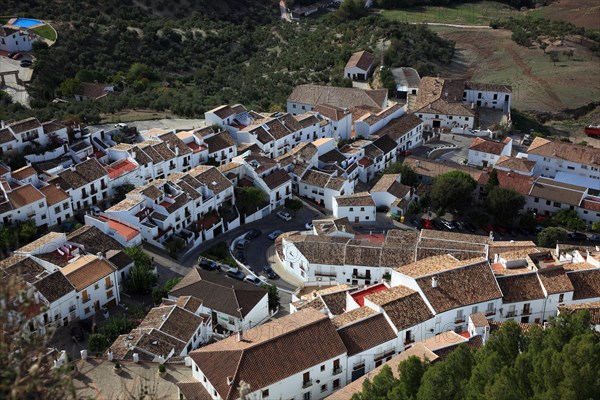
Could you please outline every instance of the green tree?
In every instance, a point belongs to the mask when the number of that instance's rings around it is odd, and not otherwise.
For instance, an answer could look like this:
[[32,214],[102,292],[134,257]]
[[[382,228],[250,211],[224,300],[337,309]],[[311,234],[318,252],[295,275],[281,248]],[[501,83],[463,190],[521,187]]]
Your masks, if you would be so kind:
[[383,171],[383,174],[401,174],[401,183],[408,186],[416,186],[418,183],[418,177],[414,169],[409,165],[404,164],[400,162],[397,162],[392,164],[387,168]]
[[585,221],[578,217],[574,217],[576,218],[572,218],[567,221],[567,227],[572,230],[576,232],[585,229],[586,225]]
[[359,19],[367,15],[368,13],[367,9],[365,8],[365,4],[363,0],[344,0],[341,4],[338,11],[338,16],[342,19]]
[[279,307],[280,303],[280,298],[277,286],[273,284],[269,285],[268,285],[267,289],[268,293],[268,297],[269,309],[272,311],[276,310]]
[[304,205],[302,201],[298,199],[287,199],[285,202],[285,207],[294,212],[298,211],[303,208]]
[[498,177],[497,170],[496,169],[492,169],[492,170],[489,174],[489,178],[485,188],[486,193],[490,193],[494,188],[499,186],[500,185]]
[[474,362],[473,356],[469,347],[463,344],[461,345],[449,355],[443,363],[434,364],[423,374],[422,383],[418,391],[417,399],[422,400],[436,400],[461,399],[465,397],[466,387],[471,374],[471,370]]
[[398,382],[394,377],[391,368],[386,365],[381,370],[374,378],[372,383],[369,379],[364,379],[361,393],[353,395],[352,400],[365,400],[386,399],[388,392],[390,392],[397,386]]
[[542,247],[555,247],[557,243],[566,240],[566,232],[562,229],[554,227],[548,227],[539,232],[537,239],[537,244]]
[[115,193],[113,197],[113,201],[116,203],[121,201],[125,199],[126,198],[126,194],[136,188],[133,184],[124,184],[113,188],[115,189]]
[[486,197],[485,201],[486,207],[490,214],[494,215],[496,222],[510,224],[514,218],[518,216],[519,211],[522,209],[526,202],[525,198],[514,190],[498,187],[493,187]]
[[266,200],[266,193],[259,188],[255,187],[240,187],[236,192],[236,202],[241,210],[244,210],[246,214],[250,214],[256,212],[259,208],[265,204]]
[[592,231],[596,232],[600,232],[600,222],[596,222],[592,223]]
[[155,304],[160,304],[162,301],[162,299],[167,297],[169,292],[181,281],[181,277],[176,277],[168,280],[162,288],[157,288],[153,289],[152,293],[152,297]]
[[152,271],[150,258],[143,250],[141,246],[132,247],[126,248],[125,251],[134,261],[134,267],[130,269],[130,273],[125,283],[126,288],[132,293],[145,293],[149,292],[156,282],[157,280],[156,274]]
[[98,355],[102,354],[111,344],[105,335],[101,333],[96,333],[88,336],[88,348],[91,353]]
[[146,64],[140,63],[133,63],[127,73],[126,78],[128,82],[133,83],[137,81],[141,81],[146,80],[146,82],[152,80],[156,78],[156,74],[152,68]]
[[128,333],[136,327],[136,323],[128,318],[122,317],[111,317],[107,322],[100,330],[100,331],[106,338],[111,345],[120,335]]
[[164,245],[168,252],[169,256],[177,260],[178,254],[185,246],[185,241],[182,239],[178,237],[174,236],[172,236]]
[[435,178],[430,194],[431,199],[436,207],[440,207],[446,209],[461,209],[471,204],[468,200],[477,185],[474,179],[467,173],[460,171],[450,171]]
[[416,399],[420,384],[423,376],[429,365],[428,363],[424,362],[416,356],[411,356],[398,365],[398,370],[399,376],[397,384],[391,392],[391,398],[400,399],[412,400]]
[[81,82],[76,78],[71,78],[64,80],[60,85],[60,90],[64,97],[73,98],[76,90],[79,86]]

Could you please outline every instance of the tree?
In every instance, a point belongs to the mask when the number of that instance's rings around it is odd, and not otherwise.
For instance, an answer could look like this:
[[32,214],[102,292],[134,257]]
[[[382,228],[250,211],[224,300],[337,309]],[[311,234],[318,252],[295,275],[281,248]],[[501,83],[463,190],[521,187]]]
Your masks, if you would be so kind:
[[257,211],[260,207],[264,205],[266,201],[266,193],[259,188],[255,187],[240,187],[236,192],[236,197],[238,206],[240,210],[247,214],[251,214]]
[[487,210],[495,217],[496,222],[510,224],[524,206],[526,202],[525,198],[514,190],[498,187],[493,187],[486,197],[485,202]]
[[164,245],[168,252],[170,257],[177,259],[179,251],[183,249],[185,245],[185,241],[182,239],[173,235]]
[[279,295],[277,286],[273,284],[269,285],[268,285],[267,289],[268,293],[268,297],[269,309],[272,311],[276,310],[279,307],[280,303],[280,297]]
[[434,364],[423,374],[422,383],[418,391],[417,399],[422,400],[432,400],[461,399],[465,397],[466,388],[474,361],[473,356],[469,347],[463,344],[461,345],[449,355],[443,363]]
[[567,221],[567,227],[572,230],[576,232],[585,229],[586,225],[585,221],[578,217],[574,217],[576,218],[572,218]]
[[125,199],[126,198],[126,194],[135,189],[135,185],[127,183],[129,184],[125,184],[115,187],[115,193],[113,197],[113,202],[117,203]]
[[285,203],[285,207],[292,211],[296,212],[303,208],[304,205],[302,201],[297,199],[286,199]]
[[364,0],[344,0],[340,6],[338,12],[338,16],[342,19],[359,19],[367,15],[368,11],[366,10]]
[[79,79],[75,78],[70,78],[63,81],[60,85],[60,90],[63,96],[70,98],[74,96],[76,89],[79,87],[80,83]]
[[446,209],[461,209],[470,205],[472,203],[467,199],[470,199],[472,193],[477,185],[474,179],[467,173],[460,171],[452,171],[441,175],[436,178],[433,183],[430,195],[431,199],[436,207],[440,207]]
[[404,164],[400,162],[396,162],[391,165],[383,171],[383,174],[401,174],[401,183],[408,186],[416,186],[418,183],[418,179],[417,174],[413,168],[409,165]]
[[600,232],[600,222],[596,222],[592,223],[592,231],[596,232]]
[[554,227],[548,227],[539,232],[537,239],[538,245],[542,247],[555,247],[557,243],[566,240],[566,232],[562,229]]
[[132,247],[126,248],[125,251],[134,261],[134,266],[130,271],[129,276],[125,282],[126,289],[132,293],[145,293],[149,292],[156,282],[157,278],[153,271],[151,269],[151,262],[150,258],[143,250],[141,246]]
[[89,336],[88,341],[88,347],[90,352],[97,355],[101,354],[109,347],[111,343],[107,339],[106,335],[100,333],[96,333]]
[[181,277],[176,277],[168,280],[162,288],[157,288],[153,289],[152,293],[152,297],[155,304],[160,304],[163,298],[166,298],[169,292],[181,281]]
[[416,356],[411,356],[398,365],[398,370],[399,376],[398,383],[392,391],[392,398],[399,399],[413,400],[416,399],[420,384],[423,376],[428,367],[428,363],[424,362]]
[[500,185],[497,172],[496,169],[492,169],[491,173],[490,171],[488,182],[487,182],[485,191],[487,193],[491,192],[491,190]]
[[353,395],[352,400],[367,400],[384,399],[387,397],[387,393],[393,390],[397,386],[398,382],[394,377],[391,368],[386,365],[381,370],[374,378],[372,383],[369,379],[364,379],[361,393]]

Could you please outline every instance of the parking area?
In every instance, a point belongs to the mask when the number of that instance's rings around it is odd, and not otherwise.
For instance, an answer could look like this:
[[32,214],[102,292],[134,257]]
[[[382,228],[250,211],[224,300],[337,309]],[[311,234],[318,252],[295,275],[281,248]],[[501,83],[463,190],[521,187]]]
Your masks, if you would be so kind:
[[17,82],[17,76],[11,72],[16,71],[20,80],[26,83],[30,81],[33,73],[33,69],[29,67],[21,67],[21,60],[14,60],[5,56],[0,56],[0,74],[4,76],[4,86],[0,83],[0,88],[8,93],[13,99],[13,101],[18,102],[26,106],[29,106],[29,95],[24,86]]

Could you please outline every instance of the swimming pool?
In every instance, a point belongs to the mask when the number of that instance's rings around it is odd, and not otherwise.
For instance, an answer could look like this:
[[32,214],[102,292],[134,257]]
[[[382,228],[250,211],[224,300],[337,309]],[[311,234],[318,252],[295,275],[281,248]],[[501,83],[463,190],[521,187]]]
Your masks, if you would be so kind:
[[24,28],[28,28],[42,23],[41,21],[33,19],[25,18],[17,18],[11,25]]

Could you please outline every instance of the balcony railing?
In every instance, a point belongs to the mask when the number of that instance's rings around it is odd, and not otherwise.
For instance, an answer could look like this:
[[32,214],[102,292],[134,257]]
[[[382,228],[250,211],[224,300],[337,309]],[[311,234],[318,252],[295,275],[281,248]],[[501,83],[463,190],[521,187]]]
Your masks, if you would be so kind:
[[340,366],[333,369],[333,375],[336,375],[341,373],[342,371],[342,367]]
[[82,303],[86,303],[92,299],[89,297],[85,298],[83,298],[82,301]]
[[508,318],[515,317],[516,313],[515,311],[510,311],[506,313],[506,317]]
[[465,318],[463,317],[459,317],[461,318],[456,318],[455,320],[455,324],[463,323],[465,322]]
[[312,381],[310,378],[309,380],[305,380],[302,385],[302,387],[303,389],[308,387],[312,386]]
[[485,316],[489,316],[494,315],[496,314],[496,310],[494,309],[490,309],[492,310],[486,310],[485,312]]
[[409,337],[411,338],[405,338],[404,343],[404,345],[407,345],[415,342],[414,337]]
[[524,309],[521,314],[522,315],[530,315],[531,313],[531,309]]

